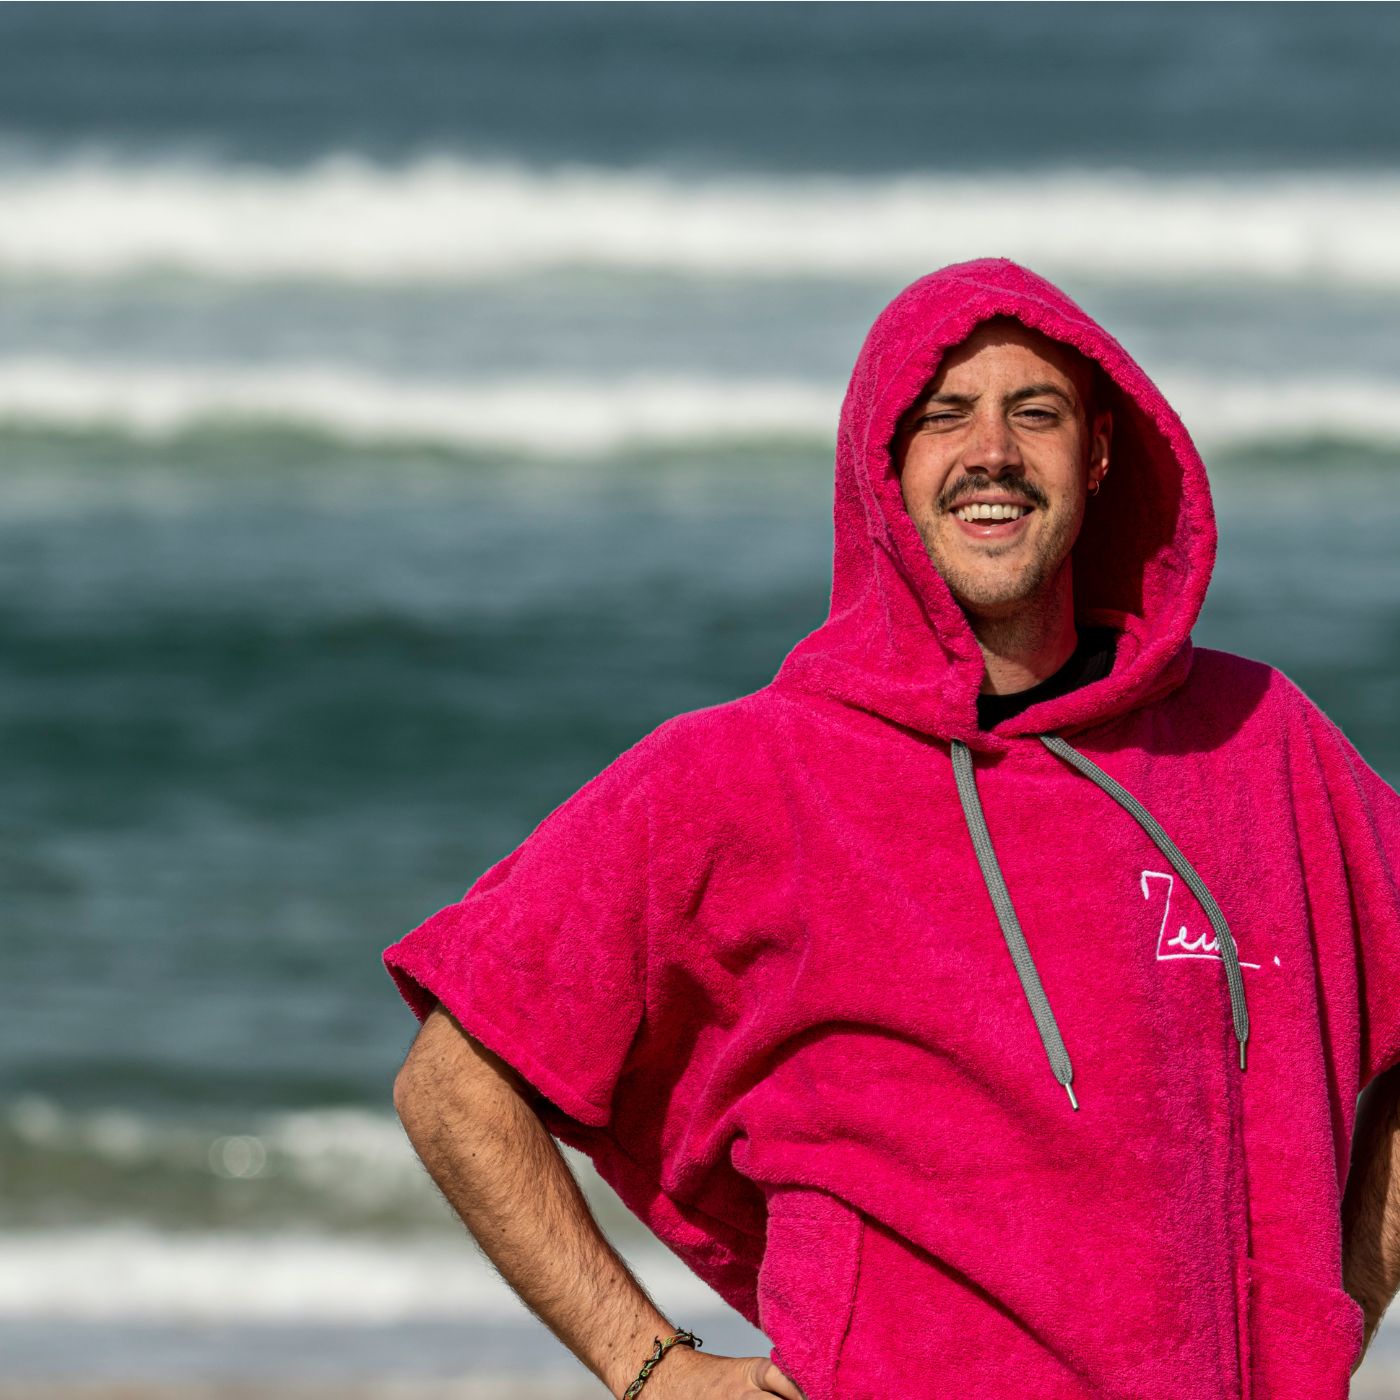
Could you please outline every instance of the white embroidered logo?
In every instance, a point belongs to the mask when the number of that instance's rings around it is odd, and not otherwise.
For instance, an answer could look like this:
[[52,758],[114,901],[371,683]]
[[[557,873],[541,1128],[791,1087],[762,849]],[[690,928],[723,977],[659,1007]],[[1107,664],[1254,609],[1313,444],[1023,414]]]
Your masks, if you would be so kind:
[[[1213,930],[1193,938],[1184,923],[1172,930],[1172,901],[1176,879],[1172,873],[1147,870],[1141,872],[1140,889],[1145,900],[1151,900],[1155,889],[1161,892],[1164,906],[1158,938],[1156,956],[1158,960],[1182,958],[1207,958],[1223,961]],[[1240,958],[1240,967],[1258,968],[1260,964],[1247,962]],[[1165,882],[1165,888],[1159,883],[1154,886],[1148,882]],[[1279,966],[1279,959],[1274,957],[1274,964]]]

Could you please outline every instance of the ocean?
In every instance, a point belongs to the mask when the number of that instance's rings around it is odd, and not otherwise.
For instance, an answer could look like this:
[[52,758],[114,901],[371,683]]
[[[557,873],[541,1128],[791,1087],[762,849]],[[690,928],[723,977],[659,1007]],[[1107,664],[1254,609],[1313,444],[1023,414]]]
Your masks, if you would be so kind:
[[[947,260],[1003,253],[1053,277],[1114,332],[1176,403],[1207,458],[1220,521],[1219,564],[1195,639],[1280,665],[1333,716],[1382,775],[1400,785],[1400,411],[1400,125],[1392,95],[1400,11],[1359,5],[8,5],[0,7],[0,770],[5,921],[0,953],[0,1356],[11,1381],[584,1373],[479,1256],[416,1161],[391,1110],[391,1082],[417,1026],[378,961],[384,947],[459,894],[585,780],[666,717],[757,689],[827,612],[833,435],[844,383],[866,327],[900,286]],[[766,1353],[767,1343],[649,1238],[577,1154],[569,1154],[605,1226],[669,1315],[731,1354]],[[1400,1356],[1384,1330],[1356,1390]]]

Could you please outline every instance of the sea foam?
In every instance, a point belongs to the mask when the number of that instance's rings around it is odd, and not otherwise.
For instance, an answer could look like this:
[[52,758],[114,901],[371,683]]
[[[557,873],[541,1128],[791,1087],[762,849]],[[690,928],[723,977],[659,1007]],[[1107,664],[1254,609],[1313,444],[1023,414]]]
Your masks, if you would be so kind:
[[661,170],[564,166],[540,168],[439,156],[388,166],[343,153],[294,169],[170,161],[133,164],[92,156],[0,169],[0,278],[78,280],[169,273],[244,283],[285,280],[366,284],[436,284],[576,267],[708,277],[909,278],[946,262],[990,254],[1013,256],[1053,276],[1143,284],[1220,280],[1400,288],[1400,176],[1388,173],[1276,172],[1249,177],[1110,170],[965,175],[918,173],[890,177],[739,175],[682,176]]
[[[0,1318],[65,1317],[77,1320],[386,1322],[454,1318],[466,1320],[527,1317],[524,1306],[460,1228],[439,1238],[337,1236],[307,1232],[167,1232],[142,1225],[115,1223],[88,1229],[16,1231],[0,1234]],[[630,1263],[662,1306],[691,1311],[719,1306],[716,1295],[661,1245],[655,1243],[630,1251]]]
[[[187,365],[62,358],[0,357],[0,427],[59,433],[100,433],[156,442],[209,431],[300,431],[348,445],[421,445],[468,453],[502,452],[572,460],[639,448],[678,448],[777,441],[834,444],[843,385],[797,379],[631,373],[612,377],[511,375],[492,379],[413,379],[327,362]],[[1219,374],[1166,366],[1155,378],[1201,446],[1218,447],[1320,438],[1390,447],[1400,445],[1400,421],[1393,412],[1400,386],[1393,378],[1336,374],[1282,379]]]

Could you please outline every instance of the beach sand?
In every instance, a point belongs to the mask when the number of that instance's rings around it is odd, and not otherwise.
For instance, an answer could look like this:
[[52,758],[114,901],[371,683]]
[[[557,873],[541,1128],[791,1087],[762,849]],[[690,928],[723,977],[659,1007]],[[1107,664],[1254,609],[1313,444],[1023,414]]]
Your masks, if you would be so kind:
[[[214,1382],[181,1381],[164,1383],[68,1382],[0,1383],[0,1400],[601,1400],[607,1393],[600,1383],[479,1376],[457,1380],[378,1380],[370,1382],[301,1382],[284,1384],[265,1380]],[[1400,1370],[1368,1365],[1351,1381],[1350,1396],[1355,1400],[1394,1400],[1400,1393]]]
[[281,1384],[263,1379],[221,1382],[176,1381],[161,1383],[74,1382],[0,1383],[0,1400],[600,1400],[608,1394],[600,1382],[546,1381],[507,1377],[476,1377],[453,1380],[378,1380],[371,1382],[322,1381]]

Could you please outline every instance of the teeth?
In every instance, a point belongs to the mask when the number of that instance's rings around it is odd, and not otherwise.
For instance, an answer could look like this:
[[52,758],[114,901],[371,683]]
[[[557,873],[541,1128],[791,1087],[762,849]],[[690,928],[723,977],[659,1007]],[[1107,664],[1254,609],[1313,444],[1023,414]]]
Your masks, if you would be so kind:
[[954,512],[958,518],[967,521],[983,519],[998,520],[1006,520],[1015,519],[1028,512],[1029,507],[1004,504],[973,504],[958,509]]

